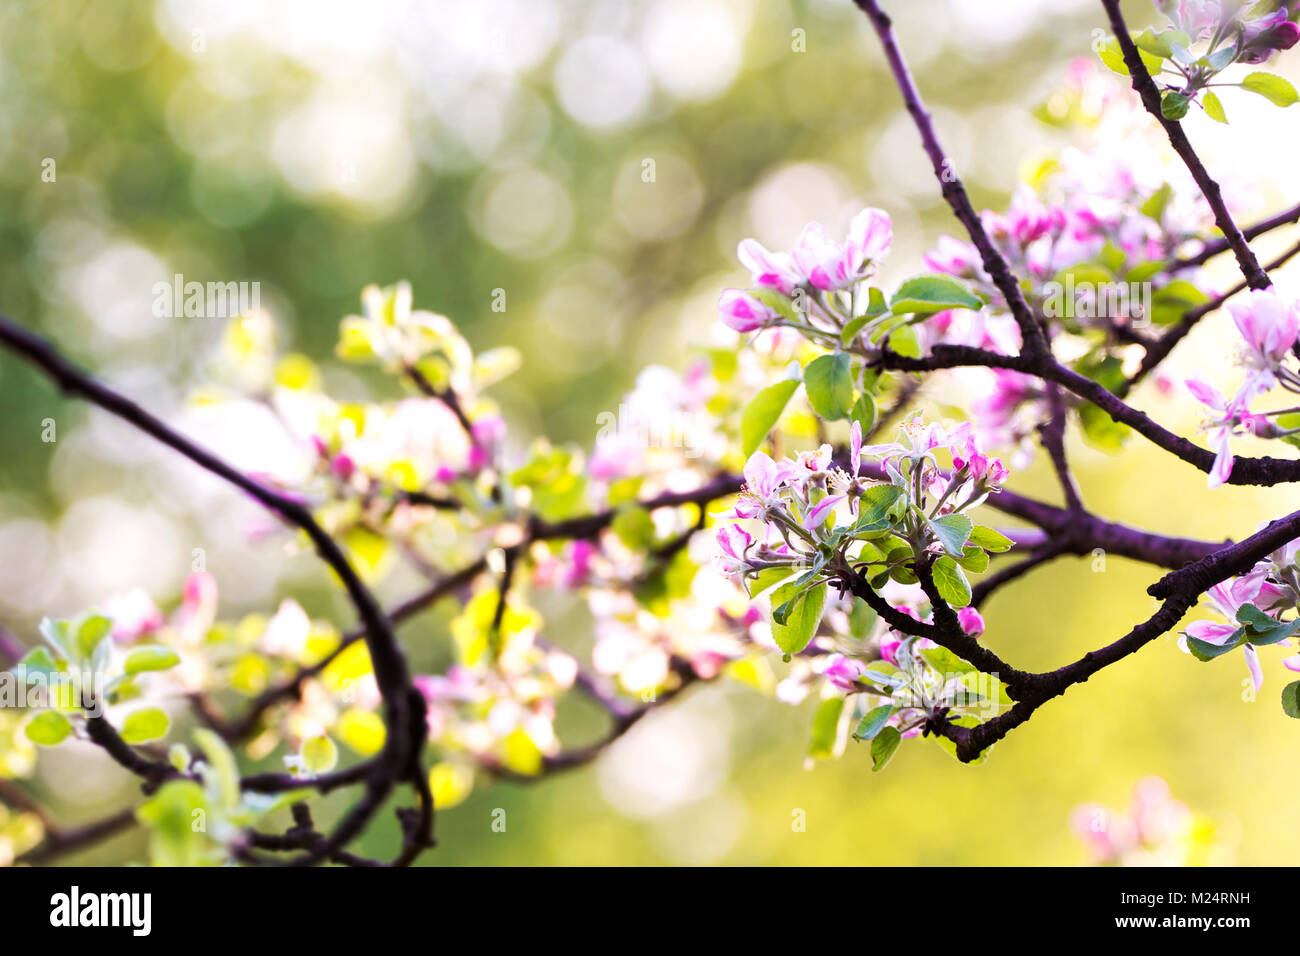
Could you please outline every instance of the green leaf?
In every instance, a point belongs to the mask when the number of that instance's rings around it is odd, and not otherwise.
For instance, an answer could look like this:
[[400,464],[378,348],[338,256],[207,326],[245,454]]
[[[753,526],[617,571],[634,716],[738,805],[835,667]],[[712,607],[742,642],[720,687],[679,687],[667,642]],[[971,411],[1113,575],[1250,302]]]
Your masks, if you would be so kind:
[[777,588],[771,599],[774,609],[790,605],[786,611],[783,623],[777,623],[775,610],[772,629],[774,641],[786,655],[792,655],[804,650],[814,635],[824,611],[828,588],[824,582],[797,596],[798,587],[794,582]]
[[106,616],[98,613],[90,612],[77,619],[73,624],[75,631],[72,641],[72,647],[83,660],[92,660],[96,649],[101,641],[108,636],[112,629],[112,620]]
[[868,289],[868,305],[866,311],[862,314],[870,318],[877,318],[888,313],[890,311],[883,294],[878,288],[872,287]]
[[763,568],[748,582],[749,596],[754,599],[769,589],[791,577],[792,569],[788,567]]
[[309,773],[315,775],[329,772],[337,765],[338,757],[338,750],[333,740],[327,735],[319,735],[305,740],[300,751],[304,769]]
[[207,797],[202,787],[190,780],[174,780],[168,782],[151,798],[139,807],[136,813],[138,819],[152,828],[150,851],[152,862],[157,866],[190,867],[209,862],[206,834],[193,826],[200,812],[206,812]]
[[[1099,57],[1106,67],[1119,74],[1125,76],[1130,76],[1118,39],[1112,36],[1097,51]],[[1149,72],[1154,73],[1160,71],[1162,64],[1162,57],[1158,54],[1154,53],[1139,46],[1139,55]],[[1139,38],[1135,33],[1133,37],[1136,44]]]
[[1240,607],[1237,614],[1237,620],[1246,627],[1245,641],[1257,646],[1264,646],[1277,643],[1290,637],[1300,626],[1300,619],[1284,622],[1271,617],[1254,605],[1247,603]]
[[1010,550],[1014,544],[1011,540],[994,529],[983,526],[974,526],[969,537],[969,542],[980,547],[989,552],[1001,553]]
[[877,406],[874,398],[871,394],[864,392],[858,398],[853,405],[850,416],[855,421],[859,423],[863,436],[869,435],[874,427],[877,419]]
[[903,494],[903,490],[893,485],[876,485],[866,489],[859,503],[859,515],[856,528],[864,528],[885,518],[891,508]]
[[847,353],[842,352],[831,355],[823,355],[810,362],[804,370],[804,382],[808,398],[813,408],[820,417],[827,420],[836,420],[846,416],[853,402],[853,384],[850,370],[851,356]]
[[891,300],[891,310],[895,315],[912,314],[927,315],[951,309],[967,309],[977,311],[983,307],[983,302],[962,283],[948,276],[937,274],[928,274],[905,280]]
[[1133,39],[1135,44],[1140,50],[1162,59],[1173,57],[1173,48],[1175,44],[1184,48],[1189,48],[1192,44],[1190,37],[1184,31],[1176,29],[1169,29],[1156,33],[1148,28],[1139,35],[1134,35]]
[[939,594],[951,607],[959,609],[969,605],[972,597],[970,585],[961,569],[952,557],[942,556],[932,567],[932,575]]
[[1186,116],[1189,108],[1190,98],[1185,94],[1170,90],[1166,90],[1161,101],[1161,113],[1166,120],[1177,121]]
[[70,647],[69,632],[70,620],[52,619],[47,617],[42,619],[38,626],[38,631],[53,648],[58,652],[61,657],[69,658],[73,656]]
[[871,635],[879,618],[877,612],[864,602],[859,600],[853,602],[848,618],[850,636],[859,641],[866,641]]
[[949,514],[930,521],[930,527],[949,554],[959,557],[963,556],[965,546],[973,531],[973,523],[968,516],[961,514]]
[[230,748],[220,736],[208,728],[199,728],[193,731],[193,738],[203,752],[206,766],[211,769],[205,775],[205,780],[210,780],[220,798],[221,806],[232,808],[239,804],[241,789],[239,768],[235,757]]
[[843,697],[834,697],[821,702],[814,716],[809,755],[815,758],[824,759],[832,757],[835,752],[838,736],[839,721],[845,702]]
[[1300,718],[1300,681],[1293,681],[1284,687],[1282,693],[1282,707],[1287,716],[1294,718]]
[[909,325],[902,325],[891,330],[887,337],[889,350],[905,358],[920,358],[922,354],[920,342],[915,328]]
[[798,381],[789,380],[779,382],[760,391],[746,406],[741,417],[741,431],[743,455],[747,458],[756,451],[779,420],[787,404],[798,387]]
[[1161,223],[1169,201],[1172,195],[1172,186],[1168,183],[1164,183],[1160,188],[1144,201],[1140,207],[1140,212],[1157,223]]
[[1207,90],[1202,97],[1202,102],[1206,115],[1217,122],[1227,125],[1228,121],[1221,102],[1215,93]]
[[877,736],[893,713],[893,707],[890,703],[875,708],[863,716],[854,733],[854,737],[860,740],[870,740]]
[[1245,636],[1245,628],[1239,628],[1231,638],[1222,645],[1217,645],[1186,635],[1186,643],[1192,654],[1199,660],[1206,662],[1231,652],[1241,645]]
[[156,671],[167,670],[179,664],[180,658],[174,650],[160,645],[144,645],[135,648],[129,653],[124,662],[124,669],[127,674],[131,674],[148,671]]
[[26,725],[25,732],[28,739],[42,746],[55,746],[68,737],[72,731],[72,725],[66,716],[57,710],[47,710],[36,714]]
[[1286,107],[1300,101],[1300,96],[1289,81],[1280,76],[1265,72],[1254,72],[1247,75],[1241,82],[1241,87],[1266,98],[1277,106]]
[[134,711],[127,716],[120,730],[121,737],[129,744],[140,744],[159,739],[165,736],[170,728],[170,721],[165,712],[158,708],[151,707]]
[[975,574],[983,573],[988,568],[990,561],[989,555],[979,546],[969,543],[964,549],[963,556],[957,560],[963,569]]
[[902,737],[899,731],[895,727],[885,726],[874,738],[872,742],[872,768],[873,772],[882,770],[890,761],[900,745]]
[[42,646],[31,649],[11,670],[19,679],[29,682],[38,675],[46,680],[61,673],[58,663],[47,648]]

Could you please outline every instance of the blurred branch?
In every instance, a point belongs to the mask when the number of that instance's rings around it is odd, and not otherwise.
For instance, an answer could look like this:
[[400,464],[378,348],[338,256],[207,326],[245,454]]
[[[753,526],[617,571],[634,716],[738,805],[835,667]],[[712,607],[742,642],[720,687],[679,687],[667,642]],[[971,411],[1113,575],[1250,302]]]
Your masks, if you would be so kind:
[[1178,121],[1165,118],[1162,112],[1161,94],[1145,65],[1130,34],[1120,8],[1120,0],[1101,0],[1131,76],[1133,88],[1139,95],[1147,111],[1160,123],[1175,151],[1183,161],[1209,205],[1226,244],[1231,249],[1251,289],[1267,289],[1271,282],[1227,208],[1218,183],[1211,177],[1195,151]]

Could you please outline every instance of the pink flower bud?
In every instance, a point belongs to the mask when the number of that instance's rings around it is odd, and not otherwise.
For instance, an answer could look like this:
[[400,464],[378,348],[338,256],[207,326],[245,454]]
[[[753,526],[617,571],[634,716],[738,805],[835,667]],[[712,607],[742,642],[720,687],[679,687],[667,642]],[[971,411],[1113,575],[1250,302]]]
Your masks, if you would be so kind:
[[719,302],[719,311],[723,323],[737,332],[746,333],[762,328],[778,318],[777,312],[750,293],[735,289],[728,289],[723,292]]

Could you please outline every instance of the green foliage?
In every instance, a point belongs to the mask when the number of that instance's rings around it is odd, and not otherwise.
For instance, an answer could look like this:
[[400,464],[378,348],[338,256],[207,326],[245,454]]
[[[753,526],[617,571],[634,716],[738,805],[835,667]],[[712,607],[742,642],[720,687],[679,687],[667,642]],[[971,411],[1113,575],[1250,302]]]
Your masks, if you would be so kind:
[[798,653],[804,649],[815,634],[825,608],[828,587],[823,583],[802,590],[795,581],[781,586],[774,591],[771,598],[773,609],[773,639],[781,650],[788,656]]
[[743,411],[741,421],[741,441],[743,454],[747,457],[759,448],[771,430],[777,423],[799,384],[797,380],[786,380],[762,389],[748,404]]
[[824,419],[833,420],[846,417],[852,406],[854,389],[850,370],[851,356],[844,351],[830,355],[823,355],[810,362],[804,370],[804,384],[809,401],[818,415]]
[[896,315],[914,314],[924,316],[951,309],[962,309],[979,310],[985,304],[961,282],[948,276],[936,274],[930,274],[912,278],[902,283],[890,302],[891,311]]

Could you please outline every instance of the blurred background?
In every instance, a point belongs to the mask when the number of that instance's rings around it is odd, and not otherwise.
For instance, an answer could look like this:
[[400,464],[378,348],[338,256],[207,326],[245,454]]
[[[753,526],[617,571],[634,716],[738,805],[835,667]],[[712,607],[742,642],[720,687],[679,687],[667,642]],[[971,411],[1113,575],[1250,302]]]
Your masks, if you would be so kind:
[[[526,356],[523,371],[496,390],[520,446],[534,433],[591,447],[597,422],[649,362],[677,366],[715,335],[718,291],[744,282],[733,251],[744,236],[787,249],[809,219],[837,234],[864,204],[890,211],[896,239],[886,279],[919,270],[920,253],[957,226],[942,202],[865,19],[847,0],[431,0],[427,2],[19,0],[0,7],[0,308],[154,409],[179,410],[220,328],[212,320],[154,318],[153,285],[181,272],[188,280],[257,281],[284,347],[320,360],[334,394],[365,396],[376,384],[331,360],[340,317],[357,310],[362,285],[410,279],[418,306],[451,315],[477,350],[515,343]],[[853,742],[842,760],[804,766],[812,704],[794,710],[738,686],[701,686],[641,724],[594,766],[530,787],[494,785],[440,816],[434,863],[1077,864],[1086,858],[1067,821],[1078,803],[1126,804],[1138,779],[1155,773],[1216,830],[1223,858],[1249,864],[1292,863],[1300,849],[1290,813],[1300,774],[1291,762],[1300,734],[1276,704],[1286,673],[1271,654],[1260,701],[1247,700],[1244,662],[1200,665],[1165,638],[1046,707],[978,767],[961,767],[935,746],[905,747],[884,775]],[[30,370],[0,354],[0,611],[28,640],[41,614],[65,615],[134,586],[173,600],[199,546],[221,584],[223,614],[268,605],[290,589],[315,611],[347,617],[311,559],[249,544],[233,519],[249,506],[103,416],[62,400]],[[1076,57],[1088,57],[1103,11],[1093,0],[899,0],[887,4],[946,144],[978,207],[1001,207],[1022,175],[1064,140],[1032,117]],[[1065,559],[1000,593],[986,608],[989,642],[1028,669],[1054,667],[1116,637],[1149,611],[1152,570],[1124,562]],[[1114,518],[1189,537],[1241,536],[1296,504],[1289,490],[1206,489],[1204,476],[1134,440],[1115,458],[1072,442],[1071,450],[1088,505]],[[1292,114],[1227,95],[1229,130],[1194,116],[1187,125],[1211,167],[1248,193],[1257,218],[1296,201],[1284,160],[1298,147]],[[135,786],[114,768],[63,749],[42,755],[38,778],[65,819],[88,818],[128,800]],[[1178,349],[1175,368],[1227,379],[1228,317],[1215,316]],[[1198,425],[1193,403],[1142,389],[1133,401],[1187,435]],[[82,857],[100,863],[139,858],[140,839],[128,834]],[[433,614],[405,630],[419,663],[422,643],[445,640],[445,619]],[[1013,487],[1056,500],[1054,485],[1040,460]],[[395,839],[387,814],[359,850],[378,854]],[[204,436],[234,458],[257,435]],[[1154,19],[1149,2],[1125,4],[1135,29]],[[1264,254],[1295,238],[1278,234],[1258,243]],[[57,422],[57,442],[41,441],[44,420]],[[491,829],[497,807],[507,811],[506,833]],[[1286,55],[1273,68],[1296,77]]]

